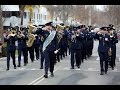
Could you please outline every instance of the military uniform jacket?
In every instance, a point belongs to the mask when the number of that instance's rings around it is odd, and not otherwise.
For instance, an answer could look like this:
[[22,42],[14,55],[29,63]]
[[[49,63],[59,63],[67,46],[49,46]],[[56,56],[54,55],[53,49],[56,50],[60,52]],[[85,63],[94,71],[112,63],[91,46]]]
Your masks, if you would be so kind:
[[100,40],[99,41],[98,52],[108,52],[108,51],[110,47],[110,43],[111,45],[110,40],[110,36],[106,34],[104,35],[100,34],[96,34],[95,38],[96,36],[96,39]]
[[88,32],[87,37],[87,42],[88,46],[93,45],[94,37],[94,33],[90,32]]
[[7,39],[8,38],[4,38],[4,41],[7,42],[7,51],[12,51],[16,50],[15,42],[17,39],[17,37],[15,36],[11,36]]
[[[58,43],[57,32],[54,38],[48,46],[47,46],[45,51],[50,52],[52,52],[58,49]],[[47,31],[40,29],[36,31],[35,34],[39,35],[39,34],[43,36],[44,39],[43,44],[44,42],[49,35],[50,33]]]
[[41,41],[39,37],[39,36],[34,37],[36,38],[34,42],[34,46],[37,47],[39,47],[41,43]]
[[26,37],[18,38],[17,37],[18,43],[18,49],[26,48],[27,47],[26,42],[28,39],[27,35],[24,36]]
[[110,43],[111,47],[111,48],[116,47],[116,43],[118,43],[117,33],[116,35],[115,33],[113,37],[110,37],[110,39],[111,45]]
[[65,29],[64,31],[63,38],[62,37],[63,43],[64,46],[62,47],[67,48],[68,44],[68,33]]
[[88,32],[86,31],[82,31],[83,36],[82,34],[83,38],[83,39],[82,43],[84,48],[88,47],[87,46],[87,36]]
[[82,44],[83,38],[81,34],[78,36],[77,36],[74,38],[72,39],[71,37],[71,49],[78,50],[82,50]]

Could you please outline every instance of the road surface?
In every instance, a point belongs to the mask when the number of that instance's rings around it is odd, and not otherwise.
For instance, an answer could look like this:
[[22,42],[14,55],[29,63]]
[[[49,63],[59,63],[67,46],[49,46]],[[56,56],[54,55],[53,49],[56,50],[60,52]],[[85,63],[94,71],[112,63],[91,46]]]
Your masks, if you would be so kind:
[[104,75],[100,75],[100,68],[98,55],[97,50],[98,45],[98,41],[95,41],[94,45],[93,56],[83,62],[79,70],[76,66],[74,70],[71,70],[70,67],[70,57],[69,55],[60,62],[55,65],[55,69],[54,73],[55,75],[54,77],[50,77],[46,79],[43,77],[44,73],[44,70],[39,69],[40,67],[40,62],[39,60],[32,63],[29,59],[29,63],[27,66],[23,66],[23,62],[22,64],[22,67],[17,67],[19,68],[15,69],[14,68],[11,61],[10,71],[6,71],[6,60],[1,60],[0,63],[0,85],[120,85],[120,64],[119,60],[120,50],[120,43],[117,44],[117,53],[116,66],[115,70],[111,70],[111,68],[109,68],[108,74]]

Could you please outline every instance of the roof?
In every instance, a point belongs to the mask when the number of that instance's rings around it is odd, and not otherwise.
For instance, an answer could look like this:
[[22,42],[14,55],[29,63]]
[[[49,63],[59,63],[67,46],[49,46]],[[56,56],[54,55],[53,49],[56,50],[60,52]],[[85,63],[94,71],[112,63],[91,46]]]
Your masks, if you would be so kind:
[[19,5],[1,5],[2,7],[2,11],[19,11]]

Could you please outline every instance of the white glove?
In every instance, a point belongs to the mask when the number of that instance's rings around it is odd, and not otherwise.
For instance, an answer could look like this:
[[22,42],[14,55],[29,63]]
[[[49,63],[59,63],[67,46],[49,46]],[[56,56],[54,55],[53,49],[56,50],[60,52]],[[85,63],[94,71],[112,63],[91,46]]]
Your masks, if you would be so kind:
[[75,38],[75,35],[72,35],[72,39]]
[[79,36],[79,34],[76,34],[76,36]]
[[114,36],[110,35],[111,38]]
[[58,50],[54,51],[55,54],[59,53],[58,52]]

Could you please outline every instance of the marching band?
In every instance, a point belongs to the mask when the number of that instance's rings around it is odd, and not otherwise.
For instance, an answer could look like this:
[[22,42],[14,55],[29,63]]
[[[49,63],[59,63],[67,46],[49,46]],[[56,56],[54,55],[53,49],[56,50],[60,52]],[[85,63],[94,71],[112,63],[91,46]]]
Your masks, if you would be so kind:
[[[109,64],[113,71],[116,64],[115,65],[116,53],[116,43],[118,43],[117,35],[113,25],[109,25],[105,27],[101,27],[98,32],[94,32],[94,28],[91,26],[81,25],[76,27],[74,26],[65,26],[63,23],[59,25],[53,26],[52,22],[48,22],[42,27],[38,27],[33,25],[29,25],[28,28],[22,28],[18,31],[14,28],[13,28],[9,31],[7,33],[4,37],[5,42],[7,42],[7,72],[10,68],[10,56],[12,57],[13,61],[14,69],[18,68],[17,67],[21,67],[21,57],[23,54],[24,60],[24,66],[28,65],[29,59],[28,60],[29,56],[32,63],[33,62],[36,60],[40,60],[40,69],[45,69],[45,73],[44,77],[47,78],[48,78],[48,70],[50,69],[51,74],[52,78],[54,75],[53,70],[54,72],[54,65],[58,62],[59,62],[69,54],[70,55],[70,59],[71,69],[74,69],[76,65],[78,69],[79,67],[80,69],[81,64],[84,63],[84,60],[88,60],[92,55],[92,53],[94,45],[94,39],[97,40],[99,40],[98,52],[100,59],[100,71],[101,71],[100,75],[108,74],[107,73]],[[15,58],[16,54],[16,49],[18,52],[18,65],[16,66],[16,62]],[[18,42],[18,46],[17,47],[15,43],[16,41]]]

